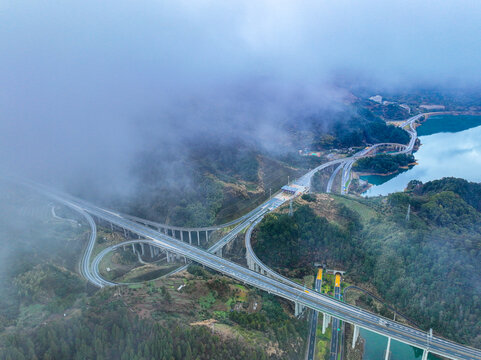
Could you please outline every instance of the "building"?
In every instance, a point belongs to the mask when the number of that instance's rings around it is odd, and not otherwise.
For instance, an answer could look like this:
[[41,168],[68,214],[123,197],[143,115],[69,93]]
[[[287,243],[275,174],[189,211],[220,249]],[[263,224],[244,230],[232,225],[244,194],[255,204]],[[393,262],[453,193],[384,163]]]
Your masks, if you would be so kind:
[[290,195],[295,195],[299,189],[296,187],[286,185],[281,188],[281,190],[285,193],[286,193]]

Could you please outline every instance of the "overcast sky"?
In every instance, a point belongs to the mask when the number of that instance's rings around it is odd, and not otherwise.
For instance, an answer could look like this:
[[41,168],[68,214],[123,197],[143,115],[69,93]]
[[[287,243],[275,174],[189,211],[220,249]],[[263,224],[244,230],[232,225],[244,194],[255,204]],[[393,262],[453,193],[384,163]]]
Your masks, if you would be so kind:
[[[126,176],[123,172],[138,151],[160,140],[174,142],[179,130],[203,128],[212,125],[228,132],[249,121],[260,128],[263,136],[274,128],[277,120],[310,107],[320,106],[343,96],[343,91],[333,87],[332,79],[340,76],[371,81],[374,86],[402,87],[426,84],[475,86],[481,79],[481,2],[477,0],[329,1],[210,1],[206,0],[164,1],[104,1],[0,0],[0,164],[3,169],[20,169],[28,174],[65,173],[75,177],[79,172],[101,178]],[[178,121],[185,121],[188,126],[178,126]]]

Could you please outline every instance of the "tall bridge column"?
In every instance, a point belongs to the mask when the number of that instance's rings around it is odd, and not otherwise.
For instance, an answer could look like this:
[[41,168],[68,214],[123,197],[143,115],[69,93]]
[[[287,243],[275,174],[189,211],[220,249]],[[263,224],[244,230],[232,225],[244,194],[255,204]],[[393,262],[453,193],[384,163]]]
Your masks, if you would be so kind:
[[427,360],[429,351],[426,349],[423,350],[422,360]]
[[207,229],[205,232],[206,244],[208,244],[209,240],[208,233]]
[[297,302],[295,302],[295,315],[296,317],[300,315],[303,311],[304,310],[304,306],[301,304]]
[[149,244],[150,256],[152,259],[154,256],[153,251],[153,247],[154,246],[150,245]]
[[251,257],[247,251],[246,253],[246,257],[248,268],[253,271],[254,271],[253,261]]
[[390,356],[390,351],[391,339],[392,338],[388,337],[388,341],[386,350],[385,355],[385,360],[389,360]]
[[200,233],[201,232],[197,231],[197,238],[198,246],[200,246]]
[[183,236],[183,230],[180,230],[180,240],[183,242],[184,241]]
[[134,255],[136,253],[135,249],[135,245],[136,244],[132,243],[132,248]]
[[125,228],[123,228],[124,236],[126,239],[127,237],[127,232]]
[[352,348],[354,349],[358,338],[359,336],[359,327],[356,325],[354,325],[353,337],[352,342]]
[[330,322],[330,320],[331,318],[329,314],[323,313],[323,319],[322,330],[322,334],[324,334]]
[[192,242],[191,231],[188,231],[189,237],[189,245],[192,245]]

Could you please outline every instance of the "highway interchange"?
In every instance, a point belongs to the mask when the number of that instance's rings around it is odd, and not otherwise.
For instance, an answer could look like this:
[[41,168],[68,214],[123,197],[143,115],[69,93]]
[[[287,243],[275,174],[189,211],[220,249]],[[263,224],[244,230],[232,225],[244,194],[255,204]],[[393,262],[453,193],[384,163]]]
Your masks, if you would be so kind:
[[[185,243],[138,223],[119,214],[96,206],[64,194],[55,193],[50,190],[43,188],[44,192],[58,201],[82,213],[92,228],[90,239],[81,262],[81,273],[90,281],[99,287],[115,285],[101,278],[98,269],[98,265],[105,254],[123,245],[137,242],[159,247],[165,250],[179,254],[219,272],[245,283],[317,311],[328,314],[338,319],[391,338],[451,359],[481,359],[481,351],[435,336],[429,337],[428,333],[412,327],[404,325],[324,295],[314,290],[307,290],[298,284],[294,285],[276,276],[266,276],[257,272],[253,271],[194,246]],[[96,235],[95,224],[91,216],[111,223],[138,235],[143,239],[127,241],[106,249],[97,255],[90,266],[89,264]],[[347,194],[350,177],[350,169],[353,163],[359,158],[366,155],[371,149],[367,148],[350,157],[331,161],[315,168],[299,179],[294,183],[308,190],[312,178],[315,173],[329,166],[343,164],[347,175],[343,175],[343,186]],[[261,219],[264,214],[280,206],[283,202],[276,198],[272,198],[242,218],[243,224],[247,226]],[[409,152],[413,149],[417,136],[413,123],[424,115],[420,114],[409,119],[400,126],[407,127],[411,136],[410,143],[402,152]],[[224,243],[231,240],[225,239]]]

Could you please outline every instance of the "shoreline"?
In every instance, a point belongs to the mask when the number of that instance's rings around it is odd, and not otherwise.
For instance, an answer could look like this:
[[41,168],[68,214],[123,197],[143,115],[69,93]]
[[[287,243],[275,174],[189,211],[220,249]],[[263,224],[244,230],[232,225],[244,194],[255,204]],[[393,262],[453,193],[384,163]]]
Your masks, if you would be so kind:
[[393,175],[400,172],[401,168],[403,170],[408,170],[418,164],[417,162],[413,162],[415,163],[410,163],[406,166],[400,166],[397,170],[387,173],[377,173],[371,172],[353,171],[359,176],[357,177],[364,176],[386,176]]
[[[432,112],[428,112],[424,113],[424,118],[418,122],[415,126],[416,128],[423,125],[430,117],[435,116],[449,115],[456,116],[464,116],[462,115],[471,116],[481,116],[481,111],[465,110],[463,111],[450,111]],[[409,164],[407,167],[399,167],[398,170],[387,173],[363,172],[357,172],[358,177],[365,176],[388,176],[395,175],[399,174],[401,169],[409,169],[419,164],[417,162]],[[373,186],[376,186],[376,184],[373,184],[366,180],[363,180],[368,184],[367,188],[364,193],[368,190]],[[418,150],[421,145],[420,141],[418,136],[419,144],[413,149],[413,153]]]
[[481,112],[477,111],[474,111],[469,110],[465,111],[450,111],[436,112],[432,112],[424,113],[424,120],[419,123],[426,121],[429,117],[433,116],[442,115],[451,115],[455,116],[466,115],[477,116],[481,116]]

